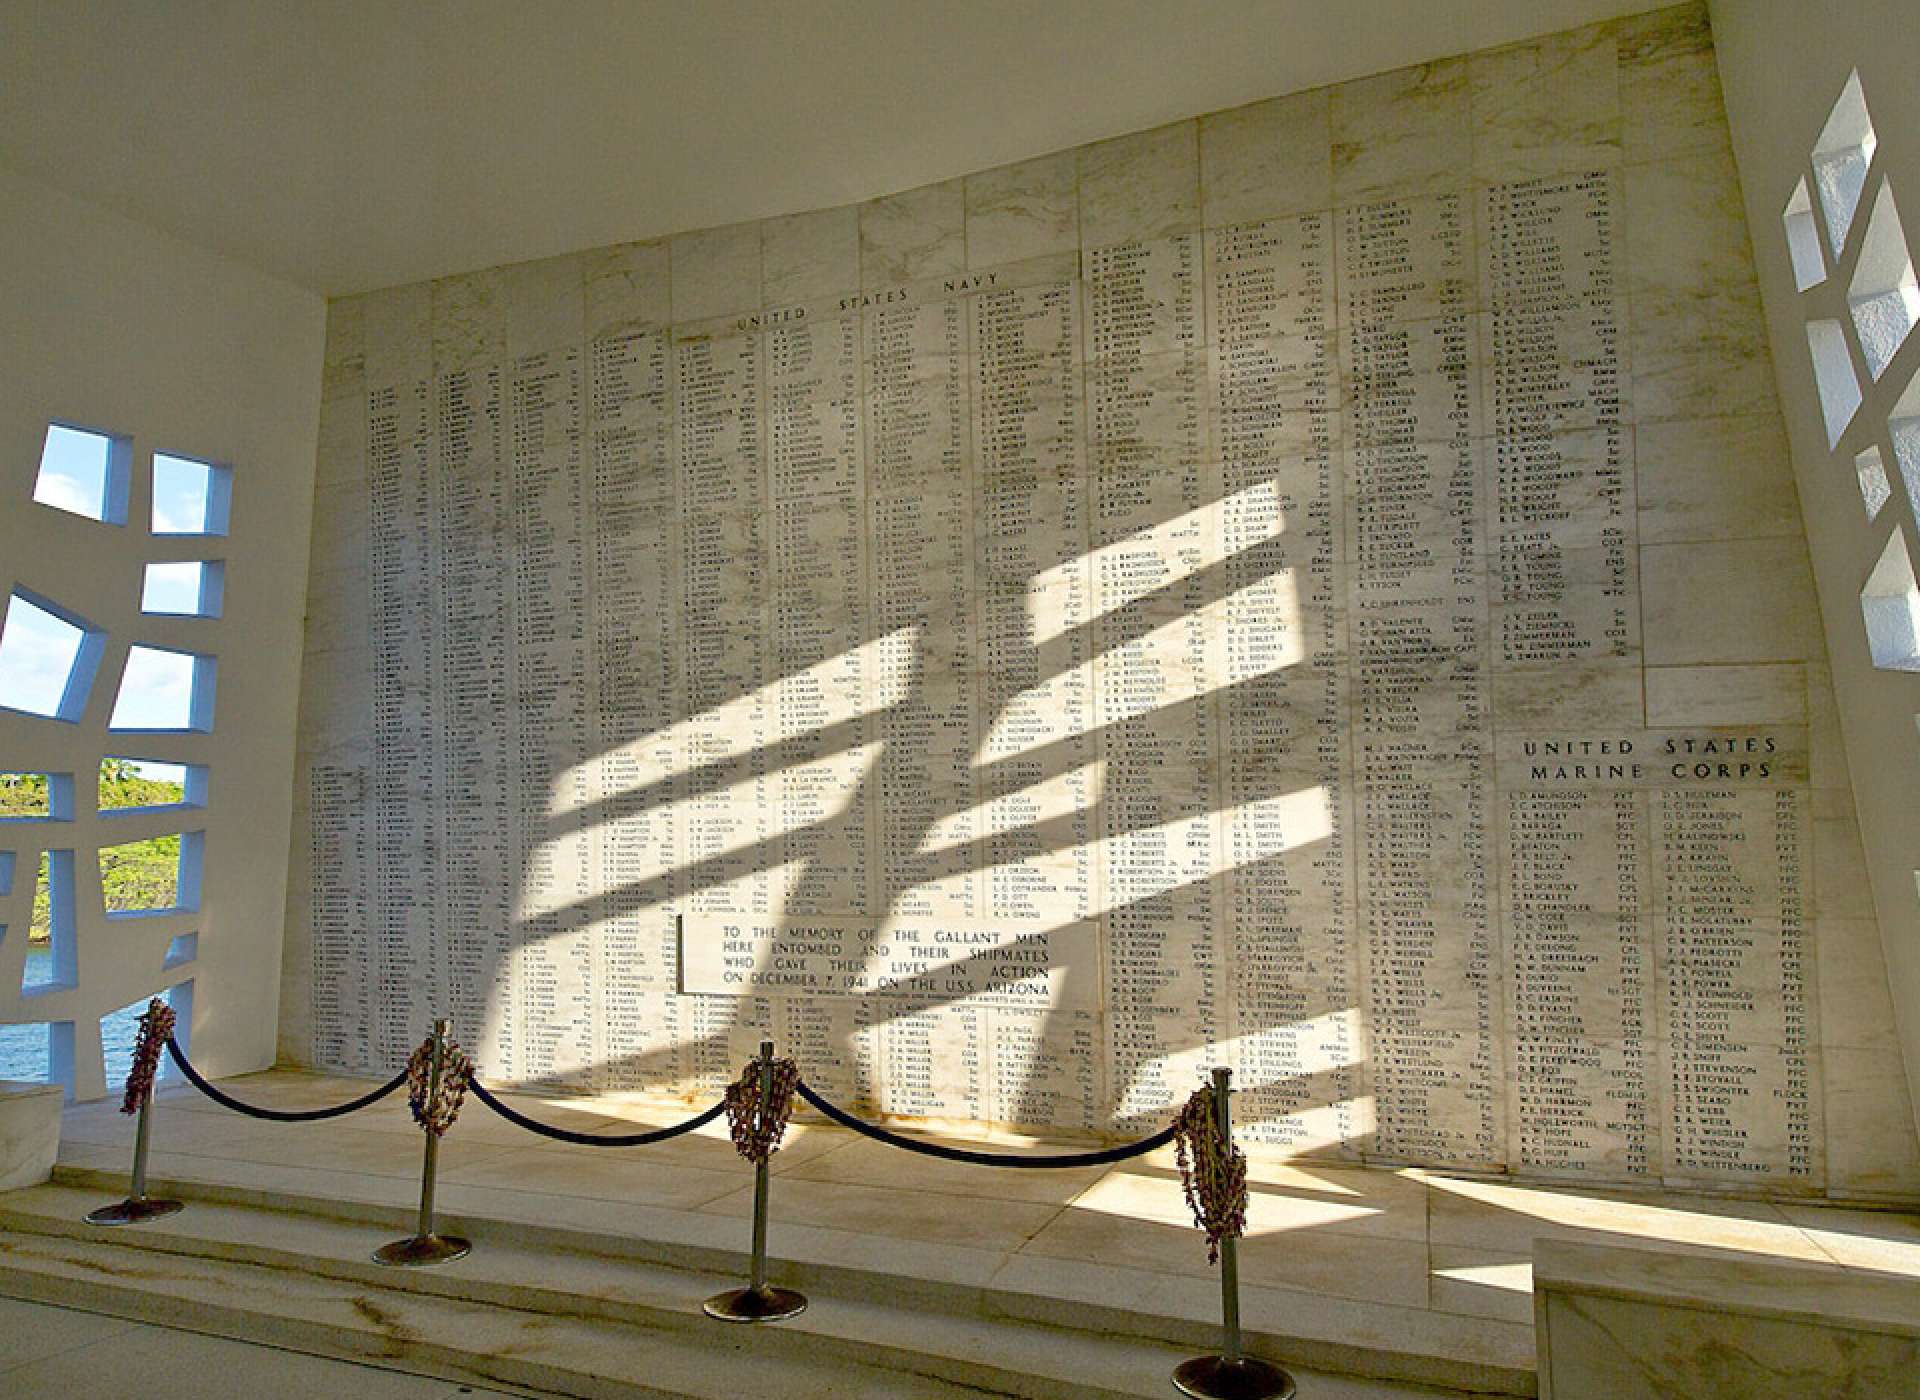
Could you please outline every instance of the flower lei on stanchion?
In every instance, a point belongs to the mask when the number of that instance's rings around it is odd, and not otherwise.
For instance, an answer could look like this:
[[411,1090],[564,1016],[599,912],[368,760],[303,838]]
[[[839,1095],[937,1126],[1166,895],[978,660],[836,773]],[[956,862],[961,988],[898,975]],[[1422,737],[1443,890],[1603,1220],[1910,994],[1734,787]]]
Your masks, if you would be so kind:
[[431,1035],[415,1050],[407,1065],[407,1079],[409,1106],[415,1122],[436,1137],[443,1137],[456,1121],[474,1071],[473,1061],[450,1035],[443,1040],[443,1063],[438,1095],[429,1103],[435,1041]]
[[724,1101],[732,1142],[741,1156],[756,1164],[766,1160],[779,1148],[791,1115],[799,1074],[796,1062],[789,1057],[771,1060],[770,1090],[765,1113],[761,1112],[761,1061],[757,1058],[748,1062],[738,1079],[725,1089]]
[[1210,1087],[1196,1090],[1179,1112],[1174,1123],[1176,1158],[1185,1194],[1196,1223],[1206,1234],[1210,1264],[1218,1262],[1220,1241],[1244,1235],[1247,1202],[1246,1157],[1231,1141],[1222,1142],[1217,1126],[1214,1096]]
[[162,1050],[175,1031],[176,1015],[173,1009],[158,998],[152,998],[139,1021],[139,1031],[127,1079],[120,1113],[130,1115],[137,1114],[151,1092],[157,1073]]

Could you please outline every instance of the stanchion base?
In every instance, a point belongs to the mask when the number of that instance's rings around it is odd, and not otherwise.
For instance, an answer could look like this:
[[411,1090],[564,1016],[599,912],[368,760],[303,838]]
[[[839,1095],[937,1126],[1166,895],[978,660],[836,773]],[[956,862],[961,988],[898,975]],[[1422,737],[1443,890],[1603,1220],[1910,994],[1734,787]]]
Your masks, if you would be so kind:
[[171,1215],[184,1209],[183,1202],[176,1200],[141,1197],[131,1198],[90,1211],[83,1219],[90,1224],[112,1226],[132,1224]]
[[393,1241],[380,1247],[371,1255],[375,1262],[392,1267],[429,1267],[458,1260],[471,1252],[471,1243],[464,1238],[434,1234]]
[[728,1322],[751,1323],[780,1321],[798,1315],[808,1306],[804,1295],[788,1289],[768,1287],[763,1289],[743,1288],[716,1295],[706,1300],[702,1306],[708,1316]]
[[1181,1393],[1205,1400],[1290,1400],[1295,1394],[1295,1383],[1286,1372],[1266,1362],[1253,1358],[1228,1359],[1218,1354],[1192,1359],[1180,1365],[1173,1374],[1173,1383]]

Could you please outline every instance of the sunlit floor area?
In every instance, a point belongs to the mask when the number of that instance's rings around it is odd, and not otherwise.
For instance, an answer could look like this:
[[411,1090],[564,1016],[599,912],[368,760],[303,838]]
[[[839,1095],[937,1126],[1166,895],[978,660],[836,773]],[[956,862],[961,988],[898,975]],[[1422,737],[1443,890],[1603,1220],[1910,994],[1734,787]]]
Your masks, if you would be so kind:
[[[1246,1325],[1255,1336],[1296,1339],[1323,1349],[1380,1347],[1444,1359],[1457,1376],[1530,1373],[1534,1346],[1530,1259],[1540,1237],[1785,1259],[1843,1275],[1855,1270],[1920,1276],[1920,1215],[1749,1200],[1527,1186],[1434,1173],[1254,1161],[1242,1263]],[[1107,1308],[1123,1330],[1128,1316],[1214,1321],[1219,1297],[1202,1238],[1192,1227],[1170,1150],[1111,1167],[1023,1172],[930,1160],[830,1127],[795,1123],[773,1164],[771,1248],[776,1282],[785,1268],[824,1293],[835,1270],[887,1275],[926,1289],[984,1290],[1037,1320]],[[689,1136],[649,1147],[604,1149],[534,1138],[470,1100],[441,1149],[440,1210],[476,1238],[476,1256],[451,1270],[484,1269],[490,1230],[523,1249],[534,1226],[610,1241],[645,1241],[653,1260],[701,1262],[701,1251],[745,1249],[752,1199],[751,1176],[718,1121]],[[422,1141],[399,1094],[346,1120],[281,1125],[243,1118],[178,1085],[160,1094],[151,1169],[156,1182],[194,1183],[229,1201],[405,1207],[417,1200]],[[66,1110],[56,1187],[110,1197],[129,1168],[133,1124],[106,1101]],[[513,1095],[512,1105],[545,1122],[594,1135],[673,1120],[674,1113],[604,1100]],[[226,1082],[230,1092],[262,1105],[292,1109],[339,1102],[366,1089],[363,1082],[275,1070]],[[379,1243],[380,1227],[369,1222],[351,1248]]]

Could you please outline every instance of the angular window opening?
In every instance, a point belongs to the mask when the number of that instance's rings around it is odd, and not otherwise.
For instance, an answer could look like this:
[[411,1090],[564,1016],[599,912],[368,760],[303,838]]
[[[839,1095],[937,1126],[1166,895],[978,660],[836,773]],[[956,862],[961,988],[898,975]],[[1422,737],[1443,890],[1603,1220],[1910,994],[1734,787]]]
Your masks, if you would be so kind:
[[163,961],[163,970],[170,970],[194,961],[197,957],[197,932],[189,932],[175,937],[170,942]]
[[1891,496],[1891,485],[1879,448],[1875,445],[1856,455],[1855,466],[1859,489],[1868,520],[1874,520]]
[[1805,291],[1823,282],[1827,274],[1805,177],[1798,182],[1783,215],[1786,237],[1798,290]]
[[198,908],[203,832],[191,832],[102,847],[98,851],[105,912],[111,918],[173,913]]
[[72,775],[0,771],[0,822],[72,821],[74,812]]
[[1846,245],[1853,218],[1861,198],[1877,142],[1865,102],[1858,71],[1851,73],[1811,154],[1815,185],[1826,221],[1834,254],[1837,259]]
[[84,619],[38,595],[16,588],[9,597],[4,622],[0,624],[0,708],[73,723],[82,718],[104,644],[104,636]]
[[1849,308],[1872,378],[1879,379],[1920,317],[1920,288],[1889,180],[1882,180],[1870,216],[1853,278],[1848,290]]
[[[0,897],[11,895],[15,871],[16,853],[4,850],[0,855]],[[4,939],[4,926],[0,926],[0,939]]]
[[[124,1091],[126,1079],[131,1070],[133,1052],[138,1039],[139,1023],[151,998],[143,997],[101,1018],[100,1029],[106,1085],[110,1095],[118,1095]],[[175,1036],[185,1048],[191,1016],[191,982],[160,991],[159,998],[174,1010],[176,1018]],[[166,1080],[179,1074],[172,1066],[171,1058],[163,1053],[160,1059],[156,1079]]]
[[1920,372],[1916,374],[1889,414],[1889,430],[1897,466],[1909,497],[1916,511],[1920,513]]
[[109,730],[144,732],[209,732],[212,728],[215,681],[215,659],[208,655],[135,645],[130,648],[109,725]]
[[0,1079],[40,1083],[54,1082],[52,1071],[52,1026],[47,1022],[0,1024]]
[[100,760],[98,810],[107,816],[205,806],[209,771],[207,766],[172,763],[109,755]]
[[1837,446],[1862,401],[1862,390],[1852,364],[1842,328],[1836,320],[1815,320],[1806,324],[1807,337],[1830,448]]
[[27,996],[68,989],[78,986],[78,963],[75,931],[74,858],[73,850],[50,850],[41,855],[21,991]]
[[1881,557],[1862,590],[1861,603],[1873,664],[1882,670],[1920,671],[1920,586],[1917,582],[1903,532],[1896,526]]
[[153,459],[152,532],[157,535],[226,535],[228,527],[231,473],[228,467],[157,452]]
[[48,425],[33,496],[35,502],[105,523],[125,524],[127,510],[130,443],[105,434],[57,423]]
[[221,615],[224,587],[224,561],[186,561],[147,564],[140,608],[146,614],[216,618]]

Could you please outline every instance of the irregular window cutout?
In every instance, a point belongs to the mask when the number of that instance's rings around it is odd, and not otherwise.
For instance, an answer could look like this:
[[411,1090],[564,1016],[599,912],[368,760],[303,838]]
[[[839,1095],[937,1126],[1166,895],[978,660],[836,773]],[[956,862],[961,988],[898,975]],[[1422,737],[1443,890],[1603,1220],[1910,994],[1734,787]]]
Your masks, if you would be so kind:
[[98,794],[98,810],[104,814],[150,811],[178,807],[204,807],[208,771],[206,766],[171,763],[109,755],[101,759]]
[[1848,295],[1849,308],[1870,374],[1878,381],[1920,318],[1920,288],[1889,180],[1883,180],[1876,196]]
[[108,435],[57,423],[48,425],[32,499],[38,503],[104,523],[125,523],[128,445]]
[[1873,664],[1882,670],[1920,671],[1920,584],[1916,581],[1904,534],[1897,526],[1861,593],[1861,604]]
[[108,728],[116,731],[208,731],[211,727],[215,658],[193,653],[133,645],[130,649]]
[[1863,505],[1869,522],[1875,519],[1891,495],[1891,485],[1878,446],[1873,446],[1855,456],[1855,469]]
[[8,601],[4,624],[0,624],[0,707],[45,717],[77,722],[83,712],[100,652],[100,635],[80,618],[22,590],[14,590]]
[[1820,284],[1827,275],[1818,232],[1815,223],[1806,181],[1803,177],[1798,183],[1783,215],[1785,232],[1797,288],[1804,291]]
[[141,609],[146,614],[218,618],[222,612],[224,566],[222,561],[153,562],[146,566],[142,592]]
[[1853,367],[1840,323],[1832,320],[1815,320],[1807,324],[1807,337],[1830,448],[1837,446],[1862,401],[1862,390]]
[[153,492],[151,528],[156,535],[225,535],[227,528],[230,487],[230,469],[193,459],[158,453],[153,458]]
[[1857,70],[1849,77],[1812,152],[1812,163],[1817,191],[1836,259],[1845,247],[1877,144]]

